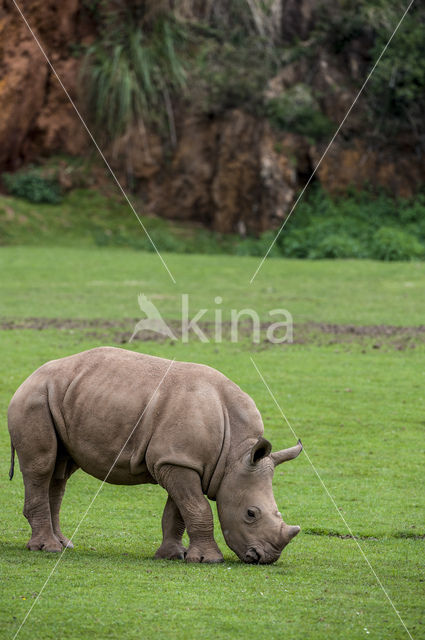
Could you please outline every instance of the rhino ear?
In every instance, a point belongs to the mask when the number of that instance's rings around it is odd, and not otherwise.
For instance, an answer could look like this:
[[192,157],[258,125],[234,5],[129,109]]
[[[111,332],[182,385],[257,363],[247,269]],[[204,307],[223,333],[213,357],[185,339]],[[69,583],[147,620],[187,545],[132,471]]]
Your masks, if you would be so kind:
[[260,437],[253,447],[251,451],[250,458],[251,464],[255,464],[261,459],[268,456],[270,454],[272,447],[271,443],[263,437]]

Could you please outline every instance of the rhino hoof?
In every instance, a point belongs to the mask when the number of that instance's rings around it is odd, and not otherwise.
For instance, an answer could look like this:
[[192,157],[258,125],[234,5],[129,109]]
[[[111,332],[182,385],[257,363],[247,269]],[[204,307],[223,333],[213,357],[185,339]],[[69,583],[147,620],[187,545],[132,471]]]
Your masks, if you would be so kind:
[[156,552],[154,557],[157,559],[178,560],[184,560],[186,556],[186,549],[181,545],[169,545],[163,546],[162,544]]
[[220,563],[224,561],[223,557],[220,551],[215,549],[202,551],[196,548],[194,549],[189,549],[188,553],[186,554],[185,561],[189,563]]
[[61,544],[64,549],[68,548],[69,549],[73,549],[74,547],[74,545],[71,540],[68,539],[64,537],[62,538],[60,538],[60,540]]
[[27,548],[32,551],[38,551],[40,550],[48,552],[61,552],[63,548],[62,545],[57,538],[53,538],[49,539],[31,539],[27,544]]

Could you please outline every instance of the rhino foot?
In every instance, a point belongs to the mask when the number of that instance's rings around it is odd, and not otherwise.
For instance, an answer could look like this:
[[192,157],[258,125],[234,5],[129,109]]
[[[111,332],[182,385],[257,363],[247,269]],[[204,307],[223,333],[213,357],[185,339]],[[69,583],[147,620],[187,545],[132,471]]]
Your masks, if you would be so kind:
[[182,545],[178,543],[169,543],[167,544],[162,544],[156,552],[154,557],[157,559],[179,560],[183,560],[186,556],[186,548]]
[[194,546],[191,546],[186,554],[185,561],[189,563],[220,563],[224,561],[223,556],[218,547],[203,548]]
[[62,536],[59,537],[59,540],[63,548],[73,549],[74,547],[73,543],[69,539],[62,535]]
[[60,552],[63,548],[61,543],[57,537],[53,536],[54,537],[36,537],[31,538],[27,544],[27,548],[32,551],[36,551],[40,550],[48,552]]

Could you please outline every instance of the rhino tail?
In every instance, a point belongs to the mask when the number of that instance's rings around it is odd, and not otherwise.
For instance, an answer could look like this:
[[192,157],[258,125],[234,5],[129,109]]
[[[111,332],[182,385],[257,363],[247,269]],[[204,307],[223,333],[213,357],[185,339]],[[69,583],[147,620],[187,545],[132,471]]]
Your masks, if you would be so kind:
[[9,472],[9,479],[12,480],[14,474],[15,458],[15,448],[11,442],[11,464]]

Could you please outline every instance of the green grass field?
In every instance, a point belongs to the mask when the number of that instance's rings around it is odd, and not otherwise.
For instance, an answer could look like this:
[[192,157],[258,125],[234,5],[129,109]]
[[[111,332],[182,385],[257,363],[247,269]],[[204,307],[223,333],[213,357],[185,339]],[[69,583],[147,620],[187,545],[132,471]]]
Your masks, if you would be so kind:
[[[41,363],[105,343],[165,357],[206,363],[225,373],[253,397],[263,416],[266,436],[277,450],[296,442],[250,360],[255,361],[336,504],[335,508],[305,455],[277,470],[274,481],[275,497],[285,520],[303,529],[274,566],[243,566],[225,545],[216,519],[216,538],[226,558],[222,566],[188,565],[151,559],[160,542],[160,522],[166,494],[159,486],[121,487],[105,485],[76,533],[74,551],[66,551],[18,636],[23,639],[132,638],[269,638],[306,639],[409,638],[408,634],[359,549],[361,547],[414,640],[425,638],[424,619],[425,573],[425,413],[425,334],[420,327],[425,317],[425,269],[422,263],[268,260],[253,285],[248,283],[259,262],[256,258],[167,254],[165,259],[176,280],[174,285],[155,254],[108,248],[13,246],[0,248],[0,335],[1,343],[0,408],[1,573],[0,620],[1,638],[13,638],[59,557],[25,550],[30,528],[22,515],[23,489],[20,472],[9,482],[9,441],[6,424],[7,404],[18,385]],[[293,315],[295,344],[272,345],[264,339],[253,345],[247,331],[239,342],[201,343],[193,334],[189,342],[140,339],[128,344],[135,320],[143,316],[137,304],[137,294],[144,293],[156,304],[164,318],[179,326],[182,292],[190,295],[191,317],[199,308],[209,309],[202,320],[212,322],[219,306],[226,322],[232,309],[254,308],[263,322],[270,322],[269,309],[285,308]],[[62,510],[63,531],[70,536],[83,516],[100,484],[79,470],[69,481]],[[339,325],[356,325],[361,331],[338,331]],[[351,540],[341,514],[357,538]],[[405,336],[402,327],[413,327]]]

